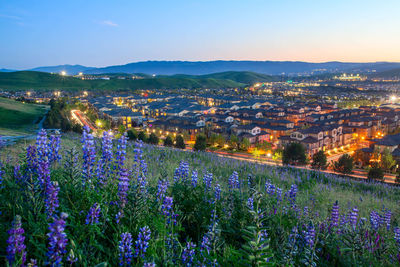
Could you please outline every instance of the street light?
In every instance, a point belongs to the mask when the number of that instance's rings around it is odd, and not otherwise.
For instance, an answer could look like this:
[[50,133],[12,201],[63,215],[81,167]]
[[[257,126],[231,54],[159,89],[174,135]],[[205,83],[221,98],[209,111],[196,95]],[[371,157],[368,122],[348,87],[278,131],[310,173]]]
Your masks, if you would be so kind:
[[64,76],[68,75],[67,74],[66,71],[61,71],[61,75]]

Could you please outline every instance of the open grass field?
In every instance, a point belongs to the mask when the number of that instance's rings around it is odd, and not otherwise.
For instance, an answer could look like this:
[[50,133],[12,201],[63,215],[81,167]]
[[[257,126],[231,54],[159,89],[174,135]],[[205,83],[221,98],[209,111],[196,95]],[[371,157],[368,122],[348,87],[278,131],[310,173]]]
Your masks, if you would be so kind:
[[[131,141],[125,145],[115,139],[112,143],[108,138],[94,139],[94,146],[86,137],[82,149],[81,136],[73,134],[62,136],[59,153],[63,158],[49,165],[50,176],[43,176],[42,169],[47,165],[38,158],[25,160],[26,147],[35,141],[22,141],[1,151],[0,158],[3,163],[3,179],[0,203],[0,255],[6,255],[6,230],[10,228],[15,215],[21,215],[24,229],[27,258],[37,259],[40,265],[49,260],[48,226],[65,211],[70,216],[65,219],[65,233],[68,238],[67,249],[59,255],[66,265],[68,255],[73,255],[80,265],[93,266],[105,262],[112,266],[118,265],[161,266],[212,266],[215,262],[222,266],[398,266],[400,243],[396,239],[396,232],[400,223],[400,188],[388,185],[353,181],[335,176],[284,167],[275,167],[220,157],[209,153],[192,152],[146,145],[139,147]],[[58,182],[58,193],[47,194],[39,185],[45,181],[40,178],[45,177],[52,182]],[[48,160],[54,157],[54,140],[47,145]],[[133,250],[129,262],[120,247]],[[101,208],[96,218],[90,215],[93,207]],[[41,167],[35,171],[34,165],[37,161]],[[42,151],[44,145],[38,145],[37,152]],[[136,240],[143,245],[136,250]],[[128,242],[131,234],[132,244]]]
[[5,98],[0,98],[0,135],[12,136],[19,135],[23,135],[32,133],[37,129],[37,125],[46,112],[47,108],[46,106],[33,104],[24,103]]

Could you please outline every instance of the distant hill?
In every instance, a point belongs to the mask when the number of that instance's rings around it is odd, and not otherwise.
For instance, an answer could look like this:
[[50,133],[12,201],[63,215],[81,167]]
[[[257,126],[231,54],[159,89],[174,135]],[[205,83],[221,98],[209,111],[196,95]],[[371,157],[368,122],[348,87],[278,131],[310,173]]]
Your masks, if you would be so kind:
[[379,72],[393,69],[400,68],[400,63],[388,62],[355,63],[347,62],[331,62],[315,63],[296,61],[233,61],[219,60],[217,61],[147,61],[130,63],[122,65],[109,66],[98,68],[79,65],[65,65],[42,67],[31,69],[33,71],[38,71],[54,73],[65,71],[70,75],[75,75],[81,72],[88,74],[121,73],[126,73],[131,74],[138,73],[162,75],[173,75],[177,74],[192,75],[206,75],[215,73],[235,71],[245,72],[252,72],[271,75],[287,75],[291,76],[306,75],[313,75],[327,73],[358,72],[368,73],[373,72]]
[[41,72],[58,73],[64,71],[69,75],[76,75],[80,72],[86,72],[94,68],[90,67],[88,67],[80,65],[59,65],[57,66],[38,67],[36,68],[31,69],[28,71],[37,71]]
[[94,80],[82,80],[78,78],[42,72],[28,71],[0,73],[0,89],[17,90],[27,90],[31,89],[40,90],[53,90],[57,89],[61,90],[125,90],[148,89],[157,89],[194,88],[229,88],[246,86],[243,84],[232,80],[201,77],[192,78],[188,77],[173,77],[167,76],[128,80],[113,78],[109,80],[98,79]]
[[16,70],[7,69],[3,68],[2,69],[1,67],[0,72],[15,72]]
[[390,78],[400,78],[400,68],[395,68],[397,69],[392,69],[384,71],[374,73],[368,76],[373,77]]
[[179,77],[197,79],[216,79],[229,80],[240,83],[247,84],[253,84],[259,82],[264,82],[279,81],[280,79],[279,77],[251,72],[243,71],[244,72],[234,71],[228,71],[230,72],[212,73],[214,74],[201,75],[195,76],[197,75],[174,75],[171,77]]

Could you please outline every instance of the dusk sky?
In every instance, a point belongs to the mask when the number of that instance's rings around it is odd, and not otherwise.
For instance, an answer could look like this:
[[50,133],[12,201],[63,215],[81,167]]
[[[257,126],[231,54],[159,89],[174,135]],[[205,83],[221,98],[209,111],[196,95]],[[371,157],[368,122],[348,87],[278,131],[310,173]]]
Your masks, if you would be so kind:
[[296,60],[316,62],[331,61],[365,62],[374,61],[400,61],[400,0],[337,0],[333,1],[299,0],[196,0],[121,1],[117,0],[77,1],[72,0],[62,1],[2,0],[0,4],[0,68],[24,69],[42,66],[65,64],[79,64],[89,66],[104,66],[151,60],[203,60]]

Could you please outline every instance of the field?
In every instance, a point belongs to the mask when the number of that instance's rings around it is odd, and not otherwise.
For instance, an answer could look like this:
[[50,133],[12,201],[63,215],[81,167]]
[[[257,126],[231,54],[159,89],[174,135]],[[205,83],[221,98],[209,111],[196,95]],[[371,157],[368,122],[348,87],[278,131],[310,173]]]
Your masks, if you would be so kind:
[[23,135],[31,133],[35,130],[38,130],[36,125],[41,119],[46,111],[46,107],[42,105],[29,104],[16,101],[4,98],[0,98],[0,135],[12,136],[19,135]]
[[[87,133],[83,139],[83,149],[78,135],[62,136],[60,149],[57,153],[58,138],[53,136],[49,142],[43,134],[36,147],[39,156],[34,157],[32,148],[26,159],[26,146],[34,142],[25,142],[3,149],[0,155],[4,166],[0,199],[0,255],[6,255],[16,263],[22,263],[21,255],[26,253],[26,260],[35,259],[39,265],[76,261],[78,265],[93,266],[103,263],[125,266],[200,266],[255,266],[276,265],[297,266],[301,265],[320,266],[398,266],[400,245],[399,218],[399,188],[386,185],[357,182],[334,176],[327,176],[320,173],[281,167],[273,167],[218,157],[209,153],[198,153],[138,144],[121,139],[112,141],[107,135],[93,141]],[[16,215],[21,215],[24,245],[11,256],[7,251],[8,232]],[[60,248],[53,243],[66,244]],[[54,225],[60,226],[56,232]]]

